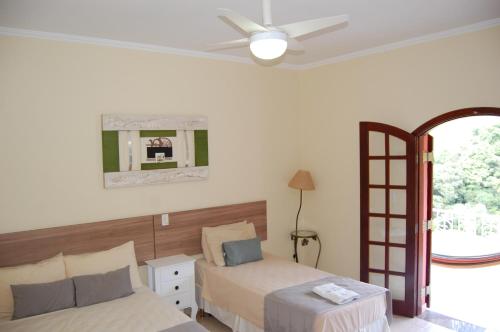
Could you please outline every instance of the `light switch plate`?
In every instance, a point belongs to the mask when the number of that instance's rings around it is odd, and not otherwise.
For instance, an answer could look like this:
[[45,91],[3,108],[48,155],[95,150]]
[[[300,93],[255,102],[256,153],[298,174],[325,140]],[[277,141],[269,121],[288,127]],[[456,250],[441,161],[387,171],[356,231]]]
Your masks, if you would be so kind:
[[169,217],[168,213],[164,213],[166,214],[162,214],[161,218],[161,222],[162,226],[168,226],[169,224]]

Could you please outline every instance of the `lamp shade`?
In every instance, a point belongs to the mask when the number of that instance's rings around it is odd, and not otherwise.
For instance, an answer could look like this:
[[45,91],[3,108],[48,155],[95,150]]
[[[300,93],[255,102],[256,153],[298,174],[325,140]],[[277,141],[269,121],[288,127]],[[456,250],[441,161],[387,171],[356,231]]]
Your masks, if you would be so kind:
[[299,170],[293,177],[289,182],[288,185],[289,187],[302,190],[314,190],[315,188],[311,175],[309,171],[301,170]]

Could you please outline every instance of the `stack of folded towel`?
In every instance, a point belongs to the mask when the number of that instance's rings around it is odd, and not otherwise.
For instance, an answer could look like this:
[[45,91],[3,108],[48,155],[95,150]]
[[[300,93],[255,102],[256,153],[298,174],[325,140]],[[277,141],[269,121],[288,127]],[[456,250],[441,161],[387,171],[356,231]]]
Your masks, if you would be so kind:
[[360,296],[359,294],[353,291],[340,287],[333,283],[328,283],[326,284],[320,285],[313,288],[313,292],[322,297],[331,301],[336,304],[344,304],[352,301],[359,298]]

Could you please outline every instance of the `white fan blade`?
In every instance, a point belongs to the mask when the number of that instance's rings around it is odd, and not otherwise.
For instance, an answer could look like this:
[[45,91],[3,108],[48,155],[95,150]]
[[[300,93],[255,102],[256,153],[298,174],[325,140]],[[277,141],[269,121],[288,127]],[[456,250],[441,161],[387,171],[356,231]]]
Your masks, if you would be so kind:
[[227,19],[235,25],[240,29],[247,34],[250,34],[256,32],[262,32],[269,31],[268,29],[237,13],[229,9],[219,8],[219,16],[225,17]]
[[287,43],[287,49],[294,51],[303,51],[304,49],[303,45],[297,40],[293,38],[288,38]]
[[298,22],[285,25],[279,27],[279,29],[287,33],[289,37],[294,38],[309,34],[318,31],[337,25],[347,22],[349,19],[349,15],[341,15],[337,16],[327,17]]
[[216,50],[221,49],[234,48],[241,47],[249,45],[249,40],[248,38],[244,38],[242,39],[234,40],[230,41],[222,42],[210,45],[209,49],[207,50]]

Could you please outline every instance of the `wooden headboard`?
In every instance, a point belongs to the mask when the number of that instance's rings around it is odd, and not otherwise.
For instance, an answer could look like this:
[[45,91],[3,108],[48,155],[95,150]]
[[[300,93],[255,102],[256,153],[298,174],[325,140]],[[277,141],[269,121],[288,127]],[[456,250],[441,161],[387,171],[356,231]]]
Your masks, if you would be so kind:
[[154,258],[154,233],[152,216],[139,217],[65,226],[11,233],[0,234],[0,267],[36,262],[55,255],[61,252],[65,254],[77,254],[108,249],[131,240],[134,241],[137,259],[139,263]]
[[67,254],[77,254],[108,249],[131,240],[135,242],[135,249],[138,263],[143,265],[146,260],[182,253],[190,255],[201,253],[201,228],[205,226],[213,226],[231,223],[244,220],[254,223],[257,233],[263,240],[267,239],[267,228],[266,201],[254,202],[186,211],[169,213],[170,226],[161,226],[161,215],[154,215],[73,225],[11,233],[0,234],[0,267],[31,263],[53,256],[60,252]]
[[169,218],[170,225],[166,226],[161,226],[161,215],[154,215],[155,239],[155,243],[156,257],[161,257],[184,253],[188,255],[198,254],[202,252],[201,243],[201,228],[233,223],[245,220],[254,224],[258,236],[263,240],[267,240],[267,214],[266,201],[259,201],[255,202],[238,204],[180,212],[170,213]]

